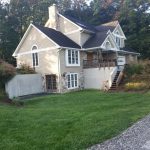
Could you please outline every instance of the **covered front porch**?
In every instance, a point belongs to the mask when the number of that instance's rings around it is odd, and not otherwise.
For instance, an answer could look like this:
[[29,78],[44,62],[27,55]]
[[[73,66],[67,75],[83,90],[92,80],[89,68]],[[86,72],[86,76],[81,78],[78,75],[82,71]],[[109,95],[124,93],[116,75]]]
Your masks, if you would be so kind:
[[97,50],[93,51],[95,50],[91,51],[87,51],[85,55],[85,59],[83,61],[83,67],[84,69],[89,68],[94,68],[109,67],[113,67],[117,66],[117,63],[118,55],[116,51],[109,50],[107,51]]

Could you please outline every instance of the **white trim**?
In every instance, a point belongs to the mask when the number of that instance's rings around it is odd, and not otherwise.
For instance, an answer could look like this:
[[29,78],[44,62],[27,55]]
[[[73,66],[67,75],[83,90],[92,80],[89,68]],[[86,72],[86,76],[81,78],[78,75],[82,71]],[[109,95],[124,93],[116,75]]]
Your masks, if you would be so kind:
[[15,57],[18,55],[16,54],[18,51],[20,47],[24,41],[26,37],[27,36],[29,31],[30,31],[31,27],[33,27],[39,31],[39,32],[43,34],[53,43],[59,48],[60,48],[60,46],[52,40],[44,33],[37,28],[37,27],[32,24],[30,24],[28,28],[20,42],[12,56]]
[[108,40],[109,36],[112,40],[111,39],[113,46],[116,48],[112,48],[109,50],[114,50],[118,51],[119,50],[117,46],[116,45],[116,44],[113,39],[111,35],[112,34],[109,34],[101,45],[100,47],[105,50],[106,50],[106,47],[104,46],[107,41],[110,41]]
[[139,55],[140,57],[140,53],[132,52],[121,50],[118,51],[121,52],[132,54]]
[[[42,52],[43,52],[51,50],[58,49],[60,47],[52,47],[50,48],[45,48],[36,50],[33,52],[39,52],[37,53]],[[29,52],[23,52],[16,55],[17,56],[18,56],[34,53],[31,51],[27,51]]]
[[20,42],[17,47],[12,56],[15,57],[17,52],[22,44],[27,35],[29,31],[32,26],[32,24],[30,24],[28,28],[22,38]]
[[58,48],[65,49],[70,49],[75,50],[79,50],[79,51],[83,49],[79,48],[75,48],[69,47],[62,47],[64,46]]
[[54,44],[59,47],[61,47],[59,45],[50,38],[44,33],[42,31],[32,24],[32,26],[36,28],[39,32],[43,34]]
[[78,31],[82,31],[79,29],[77,30],[76,30],[69,32],[63,34],[66,35],[67,35],[78,32]]
[[67,20],[76,26],[81,30],[83,30],[83,28],[82,28],[76,24],[75,23],[64,16],[58,13],[56,13]]
[[118,24],[115,29],[114,28],[113,34],[116,35],[115,32],[119,26],[119,28],[123,36],[121,38],[127,39],[118,21]]
[[[32,67],[34,68],[39,67],[39,56],[38,52],[34,51],[33,49],[34,45],[37,49],[38,51],[38,46],[35,44],[33,44],[31,48],[32,55],[31,53],[32,61]],[[38,65],[35,65],[34,67],[33,62],[33,54],[37,54],[38,60]],[[36,64],[36,57],[35,58],[34,57],[35,61],[34,63]]]
[[[69,67],[75,67],[75,66],[79,67],[80,65],[80,51],[78,50],[70,49],[66,49],[65,52],[65,58],[66,66]],[[68,59],[68,50],[71,50],[71,61],[72,59],[72,51],[76,52],[77,50],[78,54],[78,64],[74,63],[76,64],[69,64]],[[75,57],[75,61],[76,63],[76,59]]]
[[[66,74],[67,84],[67,89],[70,90],[79,88],[79,77],[78,73],[70,73],[72,72]],[[74,87],[72,87],[71,75],[74,75],[74,81],[73,79],[74,83]],[[68,88],[68,74],[70,77],[70,88]],[[75,75],[77,75],[77,86],[75,86]]]

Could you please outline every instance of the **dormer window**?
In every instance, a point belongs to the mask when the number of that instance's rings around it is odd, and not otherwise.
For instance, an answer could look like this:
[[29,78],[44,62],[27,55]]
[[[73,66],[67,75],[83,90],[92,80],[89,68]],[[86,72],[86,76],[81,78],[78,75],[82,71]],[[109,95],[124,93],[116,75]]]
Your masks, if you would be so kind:
[[32,61],[33,67],[37,67],[39,65],[38,54],[36,51],[34,54],[34,51],[38,49],[37,46],[33,46],[32,49],[33,53],[32,51]]
[[[116,34],[117,34],[115,38],[116,43],[120,48],[121,44],[121,39],[119,37],[119,32],[116,32]],[[118,36],[117,37],[117,35],[118,35]]]
[[116,42],[119,47],[121,46],[121,42],[120,38],[116,36]]
[[106,50],[110,50],[111,49],[111,45],[109,41],[107,41],[105,45],[106,45]]

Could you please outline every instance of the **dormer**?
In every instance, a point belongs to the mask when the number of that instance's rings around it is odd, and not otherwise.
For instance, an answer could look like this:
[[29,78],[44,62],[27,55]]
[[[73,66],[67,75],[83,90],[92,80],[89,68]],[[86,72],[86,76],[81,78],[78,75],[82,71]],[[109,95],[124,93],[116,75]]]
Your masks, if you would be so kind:
[[48,8],[49,12],[49,18],[45,25],[45,27],[52,28],[59,31],[72,40],[80,46],[82,47],[87,40],[95,33],[95,29],[94,27],[83,22],[68,16],[60,14],[58,10],[56,5],[54,4]]
[[112,33],[113,33],[114,38],[116,43],[119,48],[121,48],[125,47],[125,42],[126,38],[122,29],[118,21],[118,24]]

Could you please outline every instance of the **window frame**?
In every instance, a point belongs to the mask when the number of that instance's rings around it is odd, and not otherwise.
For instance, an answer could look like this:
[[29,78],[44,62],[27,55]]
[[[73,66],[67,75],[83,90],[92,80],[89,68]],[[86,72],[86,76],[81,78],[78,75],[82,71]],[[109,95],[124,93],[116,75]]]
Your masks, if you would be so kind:
[[[38,52],[33,53],[34,50],[38,51],[36,50],[38,50],[38,46],[37,45],[33,45],[31,49],[32,53],[31,52],[32,56],[31,54],[32,60],[32,67],[35,67],[33,68],[38,67],[39,67],[39,56]],[[33,47],[36,47],[36,49],[33,49]],[[33,57],[34,55],[34,59],[33,61]],[[35,64],[35,65],[34,66],[34,64]],[[37,64],[37,65],[36,66],[36,64]]]
[[[71,90],[70,89],[76,89],[79,88],[79,82],[78,82],[78,73],[68,73],[68,74],[66,74],[66,78],[67,78],[67,89]],[[69,81],[70,82],[70,86],[68,86]],[[72,80],[72,76],[73,76],[73,80]],[[75,76],[76,76],[76,79],[75,79]],[[68,76],[70,77],[68,78]],[[69,80],[68,80],[69,79]],[[73,82],[72,82],[73,81]],[[73,84],[72,84],[73,83]],[[74,86],[73,86],[74,85]]]
[[[66,66],[80,66],[80,51],[75,49],[66,49],[65,55],[66,54],[65,56]],[[71,62],[69,62],[69,50],[70,52],[70,58]],[[73,59],[73,53],[75,57]],[[77,53],[78,57],[77,59],[76,55]],[[74,64],[73,62],[74,59]]]
[[119,35],[119,32],[117,30],[115,38],[115,43],[116,41],[117,46],[121,47],[121,38],[116,35]]

